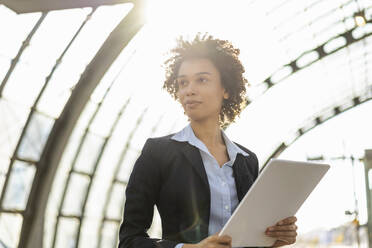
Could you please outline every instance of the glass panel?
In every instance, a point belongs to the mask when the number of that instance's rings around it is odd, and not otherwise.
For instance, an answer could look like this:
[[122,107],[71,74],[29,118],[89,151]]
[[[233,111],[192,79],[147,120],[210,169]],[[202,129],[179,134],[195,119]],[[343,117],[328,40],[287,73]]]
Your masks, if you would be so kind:
[[42,71],[46,73],[49,73],[55,64],[57,59],[62,53],[84,20],[86,16],[91,10],[90,8],[85,8],[83,9],[73,9],[53,11],[49,12],[30,42],[30,46],[23,52],[21,59],[24,63],[32,64],[34,70]]
[[109,202],[106,213],[105,213],[107,218],[112,219],[121,219],[123,214],[123,210],[125,194],[125,189],[124,185],[116,183],[113,186],[112,194],[108,196],[110,197]]
[[103,227],[102,238],[101,242],[100,247],[117,247],[118,239],[118,230],[119,226],[118,223],[110,222],[105,221]]
[[54,205],[59,203],[60,201],[60,197],[62,197],[62,193],[64,186],[66,183],[69,172],[72,168],[72,162],[75,156],[77,148],[79,144],[81,137],[82,133],[79,129],[74,129],[74,133],[70,136],[69,141],[67,147],[64,151],[63,155],[57,170],[55,179],[53,183],[53,189],[55,189],[56,193],[55,199],[51,201],[50,199],[50,203]]
[[337,38],[327,43],[324,47],[324,51],[327,53],[329,53],[345,45],[346,45],[346,40],[344,39],[346,38],[341,37]]
[[4,184],[6,179],[6,175],[1,173],[0,174],[0,192],[2,192]]
[[56,82],[56,80],[51,80],[41,98],[40,102],[38,103],[37,108],[39,111],[44,113],[57,119],[63,110],[63,108],[68,100],[71,94],[71,88],[66,87],[66,84],[62,84],[64,83],[63,78],[61,79],[63,80]]
[[[127,45],[112,64],[105,74],[100,82],[95,89],[91,96],[91,100],[97,103],[102,101],[104,95],[107,90],[107,88],[111,86],[114,80],[119,81],[118,76],[120,76],[122,71],[127,65],[131,63],[131,60],[134,54],[135,55],[138,44],[144,41],[141,39],[141,35],[143,32],[143,28],[137,32],[137,33]],[[121,92],[127,96],[127,91],[128,85],[125,85],[125,91]]]
[[21,215],[17,214],[12,214],[0,213],[0,247],[5,248],[16,247],[18,246],[19,238],[21,230],[23,220]]
[[[85,216],[93,218],[101,218],[103,214],[103,209],[105,202],[105,196],[107,193],[108,188],[110,181],[108,175],[105,178],[104,175],[98,175],[96,174],[92,183],[87,201],[85,212]],[[104,168],[104,164],[100,164],[103,166]]]
[[0,174],[0,192],[2,192],[4,184],[6,179],[6,175],[2,174]]
[[31,120],[27,128],[25,135],[22,140],[17,155],[22,158],[37,161],[39,160],[45,144],[49,136],[51,130],[53,126],[55,120],[38,113],[34,112],[31,118]]
[[300,68],[305,66],[311,63],[312,62],[313,62],[319,58],[319,54],[317,52],[313,51],[314,52],[306,53],[308,54],[302,56],[297,62],[297,64]]
[[60,206],[64,189],[66,185],[69,172],[72,166],[72,162],[75,156],[77,148],[79,144],[84,130],[80,128],[74,128],[74,129],[62,156],[60,163],[57,169],[55,178],[54,178],[51,192],[48,201],[45,220],[44,231],[44,243],[46,248],[51,247],[51,243],[53,239],[55,224],[57,218],[59,206]]
[[[171,111],[169,112],[167,111],[164,115],[161,121],[154,134],[152,134],[152,137],[157,137],[171,134],[180,131],[183,127],[187,125],[188,121],[188,117],[182,113],[184,113],[184,112],[183,108],[177,103],[172,99],[167,106],[172,107]],[[142,149],[143,145],[142,146],[138,148]]]
[[[62,70],[70,67],[61,67],[61,64],[59,64],[49,82],[43,94],[37,107],[40,111],[44,112],[54,117],[58,117],[60,114],[71,93],[71,89],[75,84],[79,78],[78,75],[71,76],[70,71]],[[50,35],[50,31],[56,32],[64,36],[64,33],[54,26],[56,25],[62,25],[68,32],[68,36],[58,39],[60,43],[59,47],[61,51],[55,55],[59,57],[65,47],[75,34],[90,11],[91,13],[91,8],[84,8],[86,9],[56,11],[58,12],[48,24],[53,24],[45,34]],[[65,24],[67,20],[68,25]],[[44,39],[48,41],[50,39]],[[62,65],[63,63],[63,57],[62,59]]]
[[0,85],[3,80],[9,69],[11,64],[10,60],[6,58],[1,53],[0,55]]
[[91,218],[87,217],[89,218],[84,218],[81,228],[81,230],[78,247],[97,247],[98,235],[99,235],[98,231],[100,220],[100,219],[96,217]]
[[23,104],[28,107],[32,106],[44,83],[46,71],[39,71],[35,68],[35,64],[28,64],[27,62],[19,61],[16,65],[13,72],[6,85],[4,89],[3,94],[6,98]]
[[350,2],[342,7],[343,13],[346,16],[353,16],[354,13],[357,12],[359,7],[358,8],[358,3],[354,1],[348,1]]
[[107,137],[108,136],[114,122],[116,120],[120,110],[121,109],[123,104],[117,101],[114,100],[117,100],[109,96],[113,95],[112,94],[107,96],[99,111],[97,115],[88,129],[92,132],[100,135],[101,136]]
[[[8,171],[10,160],[10,159],[6,157],[1,157],[0,155],[0,174],[6,175]],[[1,189],[0,191],[1,193]]]
[[[136,128],[138,119],[146,106],[142,101],[143,100],[133,97],[127,107],[125,112],[122,116],[117,125],[117,127],[114,131],[114,135],[121,138],[123,141],[127,141],[131,132]],[[124,142],[123,145],[125,144]]]
[[292,73],[292,68],[290,66],[286,66],[280,69],[280,70],[276,72],[272,75],[271,80],[274,84],[278,82],[284,78],[288,76]]
[[81,75],[93,57],[116,25],[125,17],[134,4],[129,4],[120,4],[112,6],[102,6],[97,9],[80,33],[63,58],[63,62],[59,67],[60,73],[58,73],[58,77],[62,76],[59,82],[67,83],[69,88],[77,83]]
[[0,133],[0,155],[3,157],[12,157],[20,135],[21,135],[22,130],[26,121],[29,110],[20,106],[0,98],[0,130],[3,130]]
[[74,169],[78,171],[89,173],[93,172],[93,168],[97,161],[102,146],[104,141],[104,139],[94,134],[90,133],[88,133],[85,139],[77,159],[76,162]]
[[[138,127],[131,141],[131,147],[138,150],[142,149],[145,142],[149,137],[153,135],[153,127],[159,136],[171,134],[171,130],[177,119],[181,119],[183,116],[183,110],[179,103],[177,102],[168,95],[169,94],[158,89],[157,95],[153,96],[156,100],[151,103],[147,111],[144,116],[142,121]],[[164,106],[167,106],[165,111]],[[124,117],[125,118],[131,118],[129,117]]]
[[88,101],[84,109],[80,115],[79,119],[77,123],[77,128],[83,130],[84,130],[87,128],[88,124],[89,123],[97,108],[97,104],[94,103],[90,101]]
[[119,159],[119,157],[124,147],[124,143],[122,139],[119,137],[111,136],[107,144],[100,160],[100,165],[98,166],[96,175],[99,175],[99,177],[103,177],[107,180],[113,176],[114,170],[115,169]]
[[3,188],[3,187],[8,170],[9,166],[10,160],[9,158],[5,158],[0,156],[0,192],[2,192]]
[[20,101],[27,106],[32,106],[45,82],[46,78],[55,64],[57,59],[65,48],[75,32],[79,27],[87,12],[87,9],[84,10],[78,9],[73,10],[53,11],[48,14],[31,40],[29,45],[24,51],[17,65],[4,90],[4,95],[16,101]]
[[162,234],[161,225],[161,220],[160,215],[155,205],[154,208],[154,214],[152,224],[148,231],[149,236],[155,238],[161,238]]
[[127,182],[132,171],[134,164],[138,157],[140,153],[140,152],[131,148],[130,147],[126,154],[120,168],[120,170],[117,176],[117,179],[121,181]]
[[83,202],[87,189],[90,179],[89,177],[80,175],[75,173],[72,173],[69,184],[67,186],[67,190],[62,209],[62,211],[64,215],[71,215],[80,216],[82,212],[82,206]]
[[5,209],[9,209],[24,210],[26,206],[28,198],[32,185],[34,177],[36,170],[35,166],[19,161],[15,161],[12,169],[7,187],[7,191],[5,192],[5,196],[3,206]]
[[58,248],[71,248],[76,247],[76,237],[78,229],[78,225],[79,223],[77,219],[69,218],[61,218],[60,222],[56,239],[56,243],[55,247]]
[[140,150],[143,146],[147,138],[150,137],[151,131],[154,126],[158,123],[158,119],[160,118],[159,113],[158,111],[150,111],[156,109],[150,109],[144,114],[143,118],[141,122],[137,128],[130,142],[132,148],[135,149]]
[[13,25],[0,25],[0,31],[1,35],[0,44],[0,56],[4,56],[10,59],[15,57],[23,42],[26,38],[42,14],[38,13],[22,14],[17,14],[3,5],[0,5],[0,23],[10,23]]

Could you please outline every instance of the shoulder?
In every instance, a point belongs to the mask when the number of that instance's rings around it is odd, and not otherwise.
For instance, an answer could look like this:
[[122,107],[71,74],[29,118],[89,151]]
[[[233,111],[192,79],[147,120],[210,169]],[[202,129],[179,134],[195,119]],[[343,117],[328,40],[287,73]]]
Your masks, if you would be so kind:
[[255,153],[250,150],[242,145],[236,142],[232,142],[235,144],[244,151],[249,154],[250,157],[251,155],[257,158]]
[[247,157],[252,157],[250,158],[258,162],[258,160],[256,154],[247,148],[240,144],[236,142],[233,143],[235,144],[244,151],[250,155]]
[[166,136],[148,138],[145,143],[142,150],[142,154],[146,155],[158,160],[158,159],[162,160],[166,158],[170,158],[175,152],[179,150],[179,142],[175,141],[170,138],[175,134],[173,133],[174,134],[164,135]]
[[171,144],[175,141],[171,140],[172,134],[164,136],[158,137],[148,138],[145,143],[134,165],[132,174],[147,174],[149,173],[155,175],[160,172],[159,168],[164,168],[174,156],[175,152],[174,145]]
[[171,147],[174,142],[171,138],[174,134],[170,134],[168,135],[164,135],[166,136],[148,138],[145,143],[143,150],[146,150],[150,148],[153,149],[157,150],[161,150],[168,147]]

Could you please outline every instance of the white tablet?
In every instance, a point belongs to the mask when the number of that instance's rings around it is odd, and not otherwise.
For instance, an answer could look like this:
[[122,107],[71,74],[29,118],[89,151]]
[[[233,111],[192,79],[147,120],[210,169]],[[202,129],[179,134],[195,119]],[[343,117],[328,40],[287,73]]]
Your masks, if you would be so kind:
[[274,225],[279,221],[285,218],[295,215],[298,210],[331,166],[324,164],[309,162],[304,162],[276,159],[271,159],[267,165],[262,171],[221,231],[219,235],[230,235],[232,238],[232,247],[267,246],[272,246],[276,239],[265,235],[266,228]]

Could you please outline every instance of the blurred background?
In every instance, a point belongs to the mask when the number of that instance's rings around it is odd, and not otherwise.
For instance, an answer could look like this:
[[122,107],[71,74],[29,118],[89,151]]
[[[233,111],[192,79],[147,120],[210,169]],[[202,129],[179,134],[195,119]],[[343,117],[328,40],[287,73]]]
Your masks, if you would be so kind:
[[[247,96],[249,103],[235,123],[226,128],[226,132],[231,139],[257,153],[261,169],[273,157],[288,159],[329,163],[331,168],[298,212],[298,241],[290,247],[372,247],[372,100],[372,0],[202,0],[155,0],[151,1],[101,0],[64,0],[0,0],[0,248],[116,247],[125,199],[125,188],[134,163],[146,139],[177,132],[188,123],[182,108],[162,88],[165,75],[162,65],[169,49],[175,45],[175,38],[181,35],[192,38],[198,32],[207,32],[218,38],[230,40],[241,52],[240,58],[246,69],[245,75],[250,84]],[[149,234],[153,237],[161,237],[160,217],[156,212]]]

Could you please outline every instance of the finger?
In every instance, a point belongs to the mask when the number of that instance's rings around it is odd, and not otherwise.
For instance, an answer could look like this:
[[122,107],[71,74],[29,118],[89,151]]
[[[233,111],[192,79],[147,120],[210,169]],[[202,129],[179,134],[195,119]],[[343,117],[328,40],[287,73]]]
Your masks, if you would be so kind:
[[292,224],[292,225],[275,226],[270,227],[265,230],[267,231],[293,231],[297,230],[298,227],[296,225]]
[[296,222],[297,220],[298,219],[294,216],[293,216],[286,218],[278,222],[276,225],[281,225],[292,224]]
[[286,241],[278,240],[277,239],[272,247],[277,247],[284,246],[290,244]]
[[207,238],[208,242],[211,242],[216,243],[217,242],[219,238],[218,235],[212,235]]
[[279,238],[281,239],[277,239],[273,246],[274,247],[278,247],[280,246],[293,244],[297,241],[296,240],[295,238]]
[[219,236],[217,242],[220,243],[227,244],[231,244],[232,239],[231,237],[227,235],[224,235],[220,237]]
[[294,237],[285,237],[287,238],[283,238],[277,239],[280,241],[287,242],[288,244],[292,244],[296,242],[296,238]]
[[220,248],[231,248],[232,247],[231,244],[216,244],[213,246],[211,247]]
[[231,248],[231,243],[224,243],[212,242],[208,242],[205,247],[221,248]]
[[295,237],[297,236],[297,232],[293,231],[289,231],[285,232],[266,232],[266,235],[272,237],[280,238],[281,237]]

